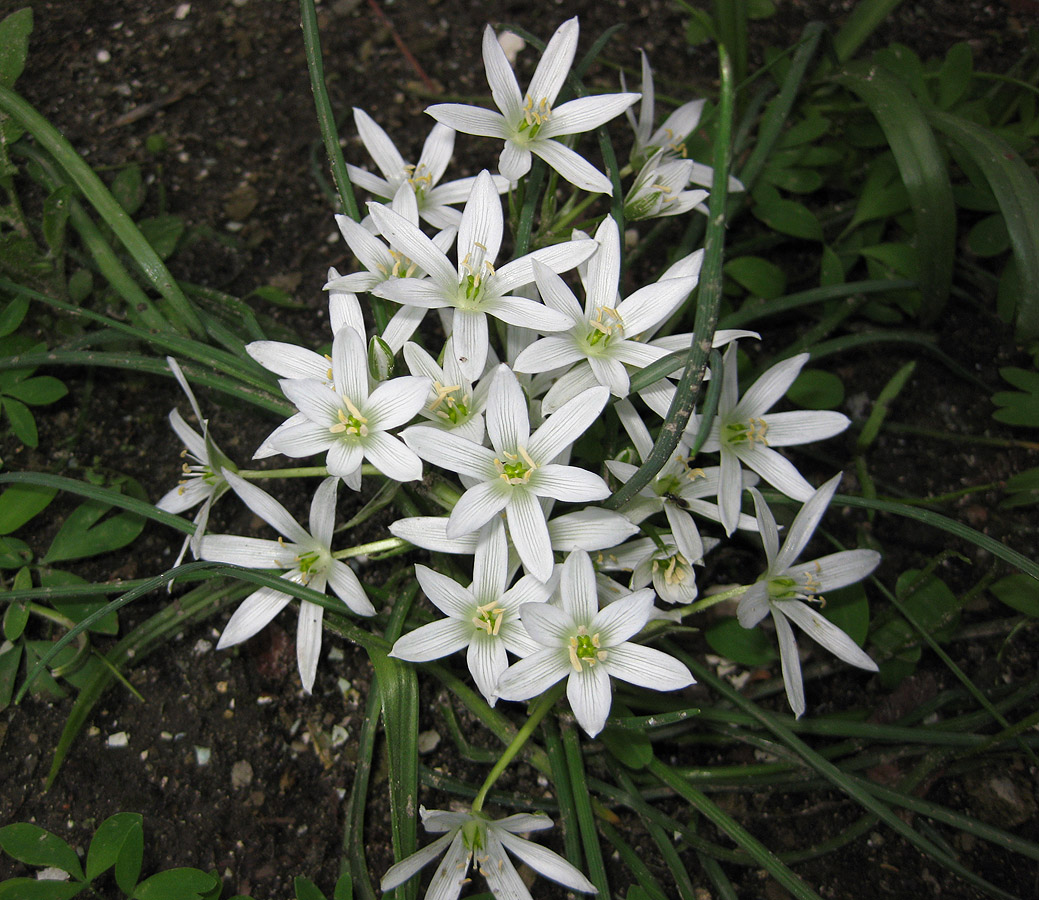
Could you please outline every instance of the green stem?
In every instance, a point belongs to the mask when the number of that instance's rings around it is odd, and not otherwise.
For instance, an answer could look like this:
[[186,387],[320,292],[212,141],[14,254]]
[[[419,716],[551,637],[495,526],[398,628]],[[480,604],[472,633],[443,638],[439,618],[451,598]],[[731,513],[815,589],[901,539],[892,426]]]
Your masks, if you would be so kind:
[[[329,474],[326,467],[322,466],[312,467],[293,467],[280,469],[262,470],[251,470],[241,469],[237,473],[240,477],[250,480],[257,480],[277,478],[325,477]],[[376,470],[371,466],[367,466],[372,471],[366,472],[362,466],[362,474],[373,474]]]
[[346,214],[356,221],[360,221],[361,216],[355,199],[340,145],[335,120],[324,79],[318,23],[314,0],[300,0],[301,24],[312,91],[314,95],[317,116],[324,144],[341,203]]
[[699,398],[717,324],[722,297],[722,267],[725,236],[729,163],[734,106],[734,88],[731,60],[723,45],[718,46],[721,75],[718,136],[713,159],[714,169],[704,262],[699,287],[693,337],[689,357],[666,418],[652,451],[634,475],[602,504],[608,509],[617,510],[646,486],[668,461],[675,450]]
[[545,715],[551,710],[564,691],[566,682],[561,681],[540,697],[531,712],[526,723],[521,727],[514,738],[486,778],[473,803],[471,809],[474,814],[481,812],[488,792],[497,779],[501,775],[523,747]]

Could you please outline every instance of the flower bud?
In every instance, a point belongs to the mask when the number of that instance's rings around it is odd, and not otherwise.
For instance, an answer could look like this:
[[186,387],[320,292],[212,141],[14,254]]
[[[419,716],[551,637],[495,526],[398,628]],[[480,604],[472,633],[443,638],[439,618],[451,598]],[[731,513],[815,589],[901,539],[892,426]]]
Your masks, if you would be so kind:
[[368,351],[368,367],[372,378],[380,382],[388,379],[392,376],[395,365],[394,353],[385,340],[378,336],[373,336],[369,342]]

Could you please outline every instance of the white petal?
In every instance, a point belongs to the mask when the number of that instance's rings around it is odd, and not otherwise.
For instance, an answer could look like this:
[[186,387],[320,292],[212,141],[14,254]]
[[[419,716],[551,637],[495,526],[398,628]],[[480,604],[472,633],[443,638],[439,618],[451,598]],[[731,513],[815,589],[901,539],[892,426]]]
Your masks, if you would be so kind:
[[523,373],[540,373],[571,365],[584,357],[572,338],[568,336],[551,335],[536,341],[525,348],[516,358],[514,365],[515,371]]
[[531,473],[529,489],[539,496],[551,498],[567,502],[581,502],[605,499],[610,493],[609,487],[601,477],[579,467],[549,464],[538,468]]
[[200,558],[211,561],[231,564],[249,568],[292,568],[294,563],[294,551],[291,546],[275,541],[263,539],[219,534],[204,535],[200,548]]
[[737,618],[742,627],[749,629],[759,624],[770,611],[768,596],[767,585],[763,580],[749,586],[747,591],[741,596],[737,609]]
[[732,412],[733,419],[745,419],[761,416],[784,395],[798,375],[809,357],[809,353],[802,353],[778,363],[765,371],[746,392]]
[[549,521],[548,526],[553,549],[567,553],[577,548],[588,551],[596,551],[616,546],[638,531],[638,527],[623,515],[594,507],[589,507],[579,511],[563,515]]
[[766,438],[769,446],[784,446],[804,444],[829,438],[846,430],[850,424],[848,417],[840,413],[832,411],[795,411],[797,412],[774,413],[763,416],[768,427]]
[[572,670],[565,651],[553,648],[536,653],[513,664],[499,678],[496,693],[501,699],[518,701],[527,699],[541,694],[568,674]]
[[401,519],[390,524],[389,529],[393,535],[422,548],[439,552],[459,554],[474,554],[478,541],[479,532],[475,531],[453,539],[447,538],[446,533],[448,518],[444,517],[413,517]]
[[442,658],[458,651],[468,645],[474,629],[472,625],[452,618],[446,618],[429,623],[402,636],[394,644],[389,656],[412,662],[426,662]]
[[487,298],[481,304],[481,308],[484,312],[512,325],[542,332],[554,332],[563,331],[571,327],[571,320],[565,315],[536,301],[516,296],[504,296],[495,298]]
[[532,164],[532,155],[525,145],[521,145],[510,139],[506,139],[504,146],[499,156],[498,169],[502,177],[507,179],[511,183],[517,182],[529,172]]
[[498,112],[462,104],[449,103],[430,106],[424,111],[436,120],[462,133],[504,139],[508,136],[506,119]]
[[456,538],[476,531],[510,503],[512,491],[509,486],[499,479],[491,481],[480,482],[466,491],[456,504],[449,518],[446,533],[449,538]]
[[539,463],[552,461],[583,434],[599,416],[609,396],[609,390],[604,387],[597,387],[583,392],[562,406],[540,426],[530,439],[527,448],[532,458]]
[[303,601],[300,606],[297,630],[297,663],[304,691],[308,694],[312,692],[321,649],[323,608],[318,605]]
[[425,900],[456,900],[460,893],[462,887],[468,880],[467,876],[471,854],[464,845],[461,832],[455,834],[443,859],[434,874],[425,895]]
[[521,488],[512,490],[506,509],[510,535],[519,556],[528,572],[543,582],[548,580],[552,573],[554,561],[544,513],[533,492]]
[[781,572],[792,565],[808,542],[826,511],[840,481],[842,475],[838,474],[825,483],[809,497],[796,516],[790,527],[783,545],[775,562],[775,569]]
[[[504,846],[519,859],[544,876],[573,890],[593,894],[597,889],[579,870],[562,857],[549,849],[501,829],[503,819],[494,830]],[[550,827],[550,823],[541,827]],[[529,823],[525,830],[529,830]]]
[[356,575],[348,565],[339,560],[334,559],[326,572],[329,585],[337,596],[356,614],[362,616],[374,616],[376,611],[368,599]]
[[880,564],[881,556],[876,551],[864,549],[837,552],[801,566],[791,566],[789,571],[807,570],[818,583],[818,592],[827,592],[858,582],[870,574]]
[[615,359],[608,357],[589,356],[588,361],[596,380],[602,385],[608,388],[614,396],[622,398],[627,396],[629,389],[629,378],[626,370],[621,362]]
[[671,502],[665,502],[664,507],[665,514],[675,540],[678,549],[690,564],[694,563],[702,559],[704,554],[703,543],[693,517],[685,510],[679,508]]
[[472,592],[453,579],[421,564],[416,564],[415,569],[416,578],[427,598],[445,615],[466,622],[472,617],[474,609],[478,604]]
[[508,546],[504,526],[499,517],[491,520],[481,532],[474,559],[472,592],[478,603],[482,605],[493,600],[497,601],[505,591],[508,579]]
[[385,892],[389,891],[408,880],[440,855],[453,840],[461,836],[453,831],[435,840],[430,844],[420,849],[415,853],[396,863],[387,870],[380,882],[380,889]]
[[336,392],[342,397],[348,397],[357,407],[363,407],[368,396],[367,350],[363,336],[352,328],[345,328],[337,332],[333,341],[332,354],[332,369]]
[[300,526],[288,511],[276,500],[264,491],[232,472],[223,469],[226,481],[251,510],[292,542],[306,544],[311,543],[311,537],[307,531]]
[[612,181],[579,154],[557,141],[550,140],[539,140],[531,144],[530,151],[540,157],[569,182],[579,188],[588,192],[612,195]]
[[578,625],[590,625],[599,610],[599,606],[593,567],[588,552],[576,550],[569,554],[562,567],[559,590],[562,607],[569,617]]
[[500,197],[489,172],[483,169],[477,177],[463,211],[457,238],[457,251],[460,263],[471,260],[493,262],[498,254],[503,234],[503,217]]
[[590,96],[571,100],[554,109],[550,118],[540,133],[539,137],[551,138],[590,131],[618,116],[640,98],[638,93],[617,93]]
[[515,375],[507,365],[501,365],[495,372],[489,393],[485,419],[487,431],[493,446],[498,452],[516,453],[519,447],[527,444],[530,436],[528,411],[526,399]]
[[776,603],[781,612],[798,626],[810,637],[846,663],[871,671],[877,671],[877,664],[843,631],[806,604],[796,600],[789,600]]
[[333,533],[336,505],[336,498],[338,483],[338,478],[329,477],[323,480],[316,490],[311,503],[309,522],[312,536],[317,544],[326,549],[330,548]]
[[265,627],[291,600],[291,596],[268,587],[263,587],[247,597],[239,606],[227,624],[217,644],[217,649],[223,649],[237,644],[253,636]]
[[796,718],[800,718],[804,713],[806,708],[800,662],[795,638],[791,627],[785,616],[773,609],[771,611],[776,630],[780,651],[782,671],[788,700]]
[[540,60],[528,87],[528,95],[537,106],[543,98],[551,106],[560,92],[573,61],[576,52],[579,30],[578,18],[576,16],[561,24],[550,39]]
[[655,649],[630,642],[610,649],[604,663],[610,676],[638,686],[659,691],[680,690],[694,683],[694,679],[686,666],[674,657]]
[[648,621],[653,609],[653,591],[644,588],[622,599],[609,604],[597,612],[588,625],[589,632],[599,634],[602,645],[609,648],[622,644],[638,633]]
[[390,430],[405,424],[415,417],[425,404],[430,388],[430,382],[427,378],[415,376],[402,376],[381,383],[372,393],[363,411],[370,419],[370,424],[380,430]]
[[479,629],[468,644],[467,664],[476,685],[486,700],[493,706],[497,699],[496,690],[499,677],[508,667],[507,654],[503,640],[497,636],[488,635]]
[[395,437],[383,432],[374,432],[364,439],[364,454],[378,470],[392,480],[402,482],[418,480],[422,479],[422,463],[416,453]]
[[612,692],[608,671],[604,665],[584,665],[581,672],[572,671],[568,679],[567,696],[578,723],[591,737],[595,737],[603,728],[609,715],[612,702]]
[[763,497],[756,489],[750,489],[755,507],[757,525],[765,552],[769,571],[776,574],[781,570],[774,564],[779,552],[779,535],[778,528],[775,518]]
[[358,488],[351,484],[349,479],[354,477],[354,473],[358,473],[354,484],[359,483],[360,467],[364,454],[364,450],[357,441],[337,440],[330,446],[326,459],[326,466],[330,474],[343,478],[347,484],[356,490]]
[[530,637],[544,648],[552,648],[565,647],[576,628],[572,618],[562,609],[552,604],[543,602],[536,602],[524,606],[520,611],[523,625]]
[[368,208],[381,234],[386,237],[392,246],[421,267],[441,288],[457,283],[457,273],[444,253],[415,225],[393,210],[380,204],[370,203]]
[[516,289],[535,282],[533,263],[539,261],[553,272],[560,273],[575,268],[591,256],[599,246],[595,241],[582,239],[565,242],[542,248],[510,262],[497,269],[494,278],[495,289],[502,295],[513,293]]
[[471,441],[440,429],[418,424],[407,429],[400,434],[405,443],[422,458],[443,469],[479,479],[493,478],[495,474],[494,459],[495,455],[493,451]]
[[405,162],[386,132],[361,109],[353,108],[354,120],[363,143],[384,176],[391,185],[396,186],[404,178]]
[[330,364],[324,357],[310,350],[288,343],[273,341],[256,341],[247,345],[246,349],[250,356],[267,369],[285,378],[311,378],[324,379]]
[[464,376],[471,381],[476,381],[480,376],[486,364],[489,346],[487,319],[483,312],[457,308],[454,310],[452,339],[455,357]]

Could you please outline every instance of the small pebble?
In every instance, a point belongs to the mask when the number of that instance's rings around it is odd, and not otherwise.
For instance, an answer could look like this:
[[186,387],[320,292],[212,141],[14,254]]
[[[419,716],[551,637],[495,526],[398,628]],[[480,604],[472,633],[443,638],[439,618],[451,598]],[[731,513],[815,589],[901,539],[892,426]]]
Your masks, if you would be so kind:
[[122,748],[127,746],[129,741],[127,732],[118,732],[110,735],[107,740],[107,746],[111,748]]
[[248,787],[253,782],[254,773],[251,764],[246,760],[241,760],[234,763],[231,770],[231,783],[233,788],[236,789]]
[[210,762],[211,754],[211,748],[198,746],[194,746],[194,750],[196,762],[199,766],[206,766]]
[[96,58],[97,62],[104,64],[109,62],[111,59],[111,55],[109,51],[104,49],[97,51]]

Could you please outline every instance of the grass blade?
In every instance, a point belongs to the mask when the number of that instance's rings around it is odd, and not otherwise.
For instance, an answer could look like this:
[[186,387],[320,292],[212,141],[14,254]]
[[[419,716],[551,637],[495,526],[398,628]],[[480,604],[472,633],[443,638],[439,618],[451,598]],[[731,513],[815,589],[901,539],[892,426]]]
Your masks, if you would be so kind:
[[1039,183],[1032,171],[1011,146],[993,131],[968,120],[937,110],[931,110],[928,116],[934,127],[962,146],[982,171],[987,179],[1004,218],[1019,273],[1020,293],[1017,304],[1016,328],[1018,340],[1025,341],[1039,336],[1039,218],[1035,215],[1039,207]]
[[114,233],[150,283],[195,334],[204,335],[204,328],[192,305],[175,281],[162,260],[90,166],[80,157],[60,132],[14,91],[0,84],[0,110],[20,124],[47,150]]
[[946,163],[923,109],[908,87],[892,73],[877,65],[853,64],[836,77],[837,82],[854,92],[864,101],[878,121],[891,148],[910,199],[916,225],[915,243],[921,266],[919,279],[923,305],[921,313],[925,322],[933,322],[943,309],[949,294],[955,257],[956,211]]
[[834,38],[834,50],[838,60],[842,63],[847,62],[885,19],[901,4],[902,0],[860,0]]

